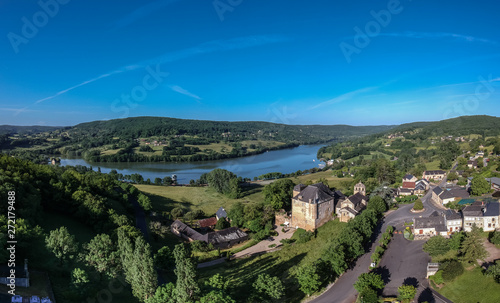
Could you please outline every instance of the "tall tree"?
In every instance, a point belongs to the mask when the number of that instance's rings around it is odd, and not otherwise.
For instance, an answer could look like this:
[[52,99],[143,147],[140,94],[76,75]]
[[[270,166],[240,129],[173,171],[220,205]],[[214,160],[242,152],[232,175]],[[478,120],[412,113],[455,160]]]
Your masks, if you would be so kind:
[[479,228],[473,224],[471,232],[467,233],[466,237],[462,244],[462,248],[463,260],[469,263],[475,263],[479,260],[484,260],[488,255],[488,253],[484,247],[481,236],[480,237],[480,232]]
[[290,208],[294,183],[289,179],[281,179],[276,181],[265,186],[263,192],[265,197],[265,201],[271,204],[275,210],[283,209],[289,210]]
[[116,277],[119,266],[120,261],[119,254],[116,250],[115,245],[108,234],[99,234],[94,237],[88,244],[83,246],[86,252],[85,260],[89,266],[94,267],[97,272],[99,273],[101,278],[103,274],[106,274],[113,278]]
[[190,253],[186,245],[182,244],[177,244],[174,249],[174,258],[175,256],[176,267],[174,271],[177,277],[176,288],[176,294],[179,302],[193,302],[200,290],[196,279],[196,272],[195,265],[193,261],[190,257]]
[[273,277],[268,274],[259,274],[256,280],[253,284],[254,289],[260,294],[264,294],[273,299],[280,299],[284,294],[284,287],[281,280],[277,277]]
[[297,271],[297,278],[300,286],[300,290],[309,296],[315,292],[318,291],[321,284],[321,278],[317,272],[315,266],[301,266]]
[[143,236],[136,237],[135,246],[133,257],[134,261],[134,283],[132,286],[133,293],[140,299],[144,300],[154,295],[155,291],[157,287],[157,276],[156,272],[154,268],[152,255],[150,245],[146,243]]
[[376,273],[371,272],[369,273],[363,273],[359,276],[357,281],[355,282],[354,287],[357,291],[361,293],[362,292],[366,289],[371,289],[378,290],[383,288],[384,287],[384,283],[380,274],[376,274]]
[[423,250],[433,257],[436,256],[442,255],[449,251],[450,249],[448,242],[449,240],[439,235],[438,236],[434,236],[429,239],[423,246]]
[[477,175],[478,176],[474,176],[471,182],[471,189],[472,195],[479,196],[489,192],[490,190],[490,184],[486,181],[484,177]]
[[74,236],[70,234],[65,226],[62,226],[58,229],[50,231],[50,234],[45,240],[47,248],[51,250],[54,255],[60,260],[60,264],[75,257],[78,251],[78,244],[76,241]]

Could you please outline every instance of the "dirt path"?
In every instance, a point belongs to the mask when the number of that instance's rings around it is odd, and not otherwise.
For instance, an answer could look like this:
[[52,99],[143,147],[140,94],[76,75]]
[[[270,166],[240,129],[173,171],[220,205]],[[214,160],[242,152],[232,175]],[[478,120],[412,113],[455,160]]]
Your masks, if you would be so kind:
[[495,245],[491,243],[486,239],[484,239],[483,242],[485,248],[489,254],[488,256],[482,264],[492,262],[496,260],[500,259],[500,249],[495,246]]
[[[278,236],[271,237],[267,239],[263,240],[255,245],[237,253],[232,256],[232,258],[240,258],[245,256],[249,256],[261,253],[272,250],[281,245],[280,241],[283,239],[287,239],[291,238],[296,229],[292,228],[288,228],[286,232],[282,232],[282,227],[278,226],[275,230],[278,232]],[[268,247],[273,244],[277,245],[273,247]]]

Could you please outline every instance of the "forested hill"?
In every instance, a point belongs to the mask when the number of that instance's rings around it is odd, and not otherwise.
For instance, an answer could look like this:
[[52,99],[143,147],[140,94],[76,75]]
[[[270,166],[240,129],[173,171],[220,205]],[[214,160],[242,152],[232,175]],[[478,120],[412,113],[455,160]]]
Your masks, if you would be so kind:
[[498,117],[483,115],[478,115],[474,116],[463,116],[435,122],[419,122],[403,124],[390,131],[392,132],[413,130],[416,129],[420,129],[419,134],[421,137],[444,136],[448,135],[455,136],[464,136],[472,134],[477,134],[485,136],[495,136],[500,134],[500,118]]
[[214,139],[229,138],[240,138],[237,140],[260,139],[269,139],[288,143],[293,142],[301,144],[325,142],[341,138],[358,137],[388,130],[396,126],[360,126],[338,125],[289,125],[266,122],[235,122],[192,120],[158,117],[134,117],[105,121],[97,121],[79,124],[69,129],[68,133],[70,137],[76,136],[109,137],[107,138],[118,137],[122,139],[132,139],[159,136],[179,136],[183,135]]

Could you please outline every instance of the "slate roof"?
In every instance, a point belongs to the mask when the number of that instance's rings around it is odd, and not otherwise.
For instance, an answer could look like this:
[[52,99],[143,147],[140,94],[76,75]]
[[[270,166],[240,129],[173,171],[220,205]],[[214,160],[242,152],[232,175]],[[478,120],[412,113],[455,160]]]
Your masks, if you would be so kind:
[[420,218],[420,217],[414,219],[415,221],[414,228],[418,229],[425,228],[433,228],[437,231],[446,231],[445,221],[444,217],[440,215],[437,211],[435,211],[428,217],[424,217]]
[[484,216],[489,216],[487,217],[494,216],[499,216],[500,214],[500,203],[498,202],[491,202],[486,205],[485,213],[484,211]]
[[462,212],[464,216],[477,217],[483,217],[482,206],[476,205],[469,205],[471,206],[466,206],[462,211]]
[[367,201],[367,197],[358,192],[358,193],[355,194],[349,197],[348,199],[354,204],[355,210],[359,212],[362,208],[363,207],[362,203],[362,199],[363,200]]
[[414,178],[414,176],[410,174],[406,174],[408,175],[405,175],[403,179],[406,180],[410,180]]
[[426,184],[425,184],[422,182],[417,182],[415,188],[415,190],[426,190]]
[[465,189],[461,188],[452,188],[450,189],[445,189],[443,193],[440,196],[441,199],[456,198],[469,198],[470,196],[468,192]]
[[485,178],[488,182],[498,185],[500,185],[500,178],[496,177],[491,177],[493,178]]
[[217,219],[226,218],[227,218],[227,214],[224,208],[222,207],[221,207],[217,210],[216,215]]
[[318,183],[313,185],[308,186],[302,190],[299,194],[297,194],[294,198],[304,202],[309,202],[313,204],[319,204],[330,200],[335,198],[335,193],[330,190],[327,186],[322,183]]
[[182,234],[193,240],[207,241],[206,235],[203,235],[191,228],[187,225],[179,220],[175,220],[171,225],[171,229],[175,229],[177,230]]
[[444,190],[440,187],[438,186],[434,188],[433,191],[435,194],[439,196],[443,191]]
[[446,220],[461,220],[462,218],[461,214],[455,211],[449,209],[445,211],[445,216]]
[[218,221],[216,217],[210,217],[212,218],[203,219],[198,221],[199,226],[202,228],[208,227],[216,225],[217,221]]
[[293,191],[301,192],[306,186],[307,185],[302,184],[298,184],[294,186]]
[[208,243],[211,243],[215,245],[221,243],[225,243],[241,239],[248,237],[248,234],[236,227],[231,227],[220,231],[212,232],[207,234],[207,239]]
[[397,190],[401,193],[403,192],[407,192],[411,193],[413,190],[409,188],[400,188]]

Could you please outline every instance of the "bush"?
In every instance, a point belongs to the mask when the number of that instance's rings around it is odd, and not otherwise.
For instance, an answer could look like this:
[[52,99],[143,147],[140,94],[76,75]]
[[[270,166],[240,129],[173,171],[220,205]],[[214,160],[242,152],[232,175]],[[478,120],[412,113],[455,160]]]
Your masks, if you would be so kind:
[[183,216],[184,212],[181,208],[177,207],[176,207],[174,208],[173,208],[170,212],[173,218],[178,218]]
[[463,274],[464,270],[463,264],[456,260],[451,260],[444,263],[443,263],[441,267],[443,280],[446,282],[451,281],[457,277]]
[[417,199],[414,204],[413,209],[417,211],[422,210],[423,210],[424,206],[423,208],[423,204],[421,200],[419,199]]
[[296,230],[292,237],[292,239],[296,240],[296,243],[303,243],[308,242],[312,238],[314,234],[310,231],[307,231],[303,229],[300,228]]
[[492,243],[497,245],[500,244],[500,232],[496,231],[494,231],[489,233],[489,241]]
[[443,271],[442,270],[438,270],[435,275],[430,276],[429,279],[433,281],[437,284],[442,284],[444,281],[442,275]]
[[223,218],[222,218],[218,220],[215,226],[215,229],[220,230],[226,229],[226,228],[230,227],[230,223],[226,220]]

